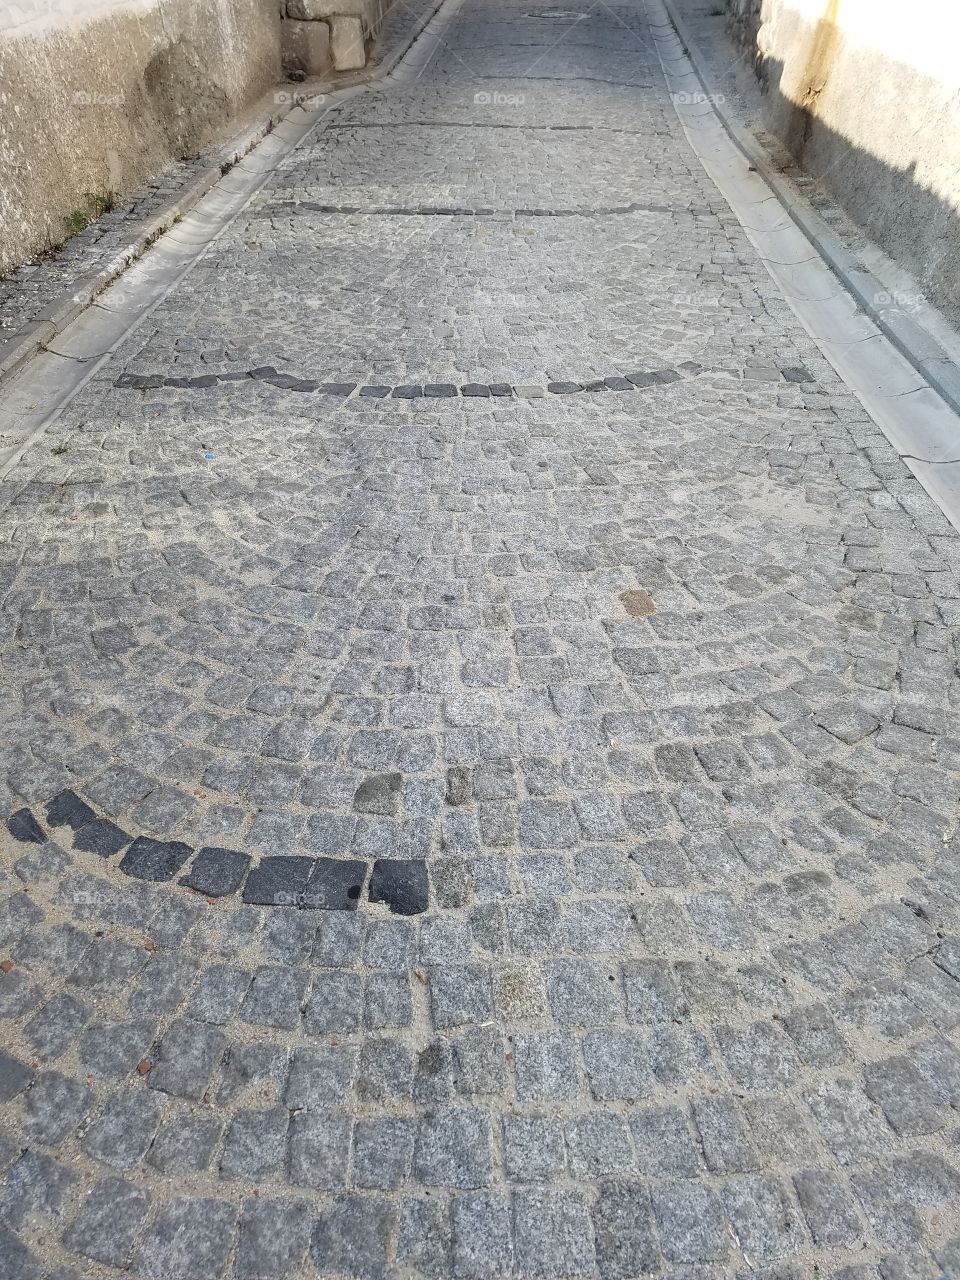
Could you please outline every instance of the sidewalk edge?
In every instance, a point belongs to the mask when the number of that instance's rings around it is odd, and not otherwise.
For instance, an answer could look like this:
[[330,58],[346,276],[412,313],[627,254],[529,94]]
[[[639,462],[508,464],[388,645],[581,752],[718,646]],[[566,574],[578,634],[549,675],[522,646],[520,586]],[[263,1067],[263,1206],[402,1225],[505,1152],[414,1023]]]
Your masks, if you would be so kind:
[[290,100],[279,109],[259,114],[252,125],[232,136],[218,147],[210,164],[193,181],[158,212],[137,224],[129,242],[103,266],[83,274],[67,290],[21,325],[9,338],[0,344],[0,387],[95,301],[98,296],[144,254],[151,245],[187,213],[219,182],[226,172],[253,150],[298,104],[299,96],[312,96],[373,83],[386,77],[421,35],[445,0],[433,0],[432,4],[405,38],[387,51],[381,60],[368,70],[330,80],[311,80],[302,85],[290,85],[288,95]]
[[920,375],[955,412],[960,413],[960,367],[932,333],[895,306],[877,305],[876,296],[888,293],[887,287],[853,257],[830,227],[774,167],[756,140],[745,127],[729,117],[720,104],[704,57],[672,0],[663,0],[664,7],[703,88],[711,98],[712,108],[731,140],[745,156],[768,185],[788,215],[808,239],[827,265],[874,323]]

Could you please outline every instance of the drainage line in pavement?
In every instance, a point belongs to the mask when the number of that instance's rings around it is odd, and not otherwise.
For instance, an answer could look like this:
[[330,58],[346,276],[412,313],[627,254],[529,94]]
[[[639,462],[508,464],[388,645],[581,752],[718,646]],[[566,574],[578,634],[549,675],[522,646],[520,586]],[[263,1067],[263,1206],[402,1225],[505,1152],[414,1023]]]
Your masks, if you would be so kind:
[[513,75],[505,74],[500,76],[490,75],[475,75],[468,78],[472,81],[491,80],[506,82],[514,81],[527,82],[549,82],[565,84],[586,83],[594,83],[617,87],[647,90],[653,89],[652,85],[638,82],[617,80],[587,76],[553,76]]
[[712,213],[707,207],[675,207],[653,203],[633,203],[622,206],[603,206],[592,209],[586,208],[555,209],[537,208],[497,209],[485,207],[474,208],[458,206],[376,206],[368,208],[346,205],[326,205],[314,202],[283,202],[258,212],[257,219],[307,212],[327,215],[405,217],[505,218],[626,216],[634,213],[683,214]]

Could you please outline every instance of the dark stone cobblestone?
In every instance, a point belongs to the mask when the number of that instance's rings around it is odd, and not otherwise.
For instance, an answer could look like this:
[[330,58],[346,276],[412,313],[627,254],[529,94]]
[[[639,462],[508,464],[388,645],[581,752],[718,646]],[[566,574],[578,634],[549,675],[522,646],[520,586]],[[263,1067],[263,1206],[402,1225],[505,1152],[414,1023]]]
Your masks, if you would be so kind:
[[[253,867],[248,854],[222,848],[206,847],[199,850],[187,874],[178,880],[181,885],[215,899],[241,890],[247,904],[332,910],[357,910],[367,876],[365,861],[319,857],[263,856]],[[49,806],[51,828],[75,823],[73,848],[107,857],[123,852],[117,869],[131,878],[156,882],[171,881],[194,855],[194,848],[180,840],[161,841],[146,835],[130,837],[109,820],[93,816],[93,811],[71,792],[62,792]],[[412,915],[425,911],[430,897],[426,864],[420,859],[377,858],[369,877],[368,896],[371,903],[386,903],[397,914]],[[7,830],[20,843],[48,845],[45,832],[29,809],[23,808],[7,817]],[[29,920],[36,911],[26,895],[17,895],[2,905],[10,918],[6,933],[11,936],[19,921]],[[154,830],[165,830],[168,824],[154,817]],[[53,874],[70,864],[64,854],[64,864],[54,863]],[[145,815],[138,804],[133,815],[143,822]],[[21,875],[28,883],[43,876]]]
[[[468,0],[425,74],[340,103],[173,290],[3,481],[3,712],[0,854],[0,1274],[4,1280],[495,1280],[667,1280],[929,1280],[960,1275],[960,835],[958,538],[803,331],[683,138],[650,43],[653,0],[595,9],[579,20]],[[493,78],[524,98],[508,107],[473,100]]]
[[[360,387],[351,382],[320,382],[279,372],[274,366],[261,366],[251,370],[218,375],[210,373],[191,378],[167,377],[162,374],[121,374],[113,384],[117,389],[157,390],[163,387],[211,389],[221,383],[228,384],[249,378],[285,391],[321,394],[343,399],[349,398],[354,392],[363,397],[382,398],[389,396],[403,400],[467,397],[508,397],[516,395],[526,398],[537,398],[546,392],[556,395],[603,391],[632,391],[637,388],[671,384],[684,376],[676,369],[660,369],[630,373],[625,377],[614,375],[583,384],[575,381],[550,381],[545,387],[535,384],[516,388],[508,383],[467,383],[460,387],[450,383],[405,384],[396,386],[368,385]],[[324,213],[368,213],[373,215],[387,211],[324,207],[305,202],[298,208]],[[689,376],[703,372],[698,364],[683,370]],[[859,737],[878,727],[879,721],[870,721]],[[607,211],[627,213],[637,209],[628,208]],[[785,381],[793,381],[785,370],[781,372]],[[517,210],[514,215],[522,216],[529,211]],[[584,210],[586,216],[599,211]],[[773,381],[779,375],[772,371]]]

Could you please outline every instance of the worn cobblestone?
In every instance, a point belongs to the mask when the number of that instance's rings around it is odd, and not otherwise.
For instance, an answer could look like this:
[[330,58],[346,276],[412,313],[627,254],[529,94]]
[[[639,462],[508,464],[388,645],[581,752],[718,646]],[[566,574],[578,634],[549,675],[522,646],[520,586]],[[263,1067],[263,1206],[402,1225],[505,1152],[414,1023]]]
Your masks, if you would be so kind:
[[960,1275],[960,943],[957,537],[805,333],[683,137],[654,50],[656,0],[574,13],[465,0],[424,73],[333,104],[331,111],[2,481],[3,723],[0,905],[0,1272],[14,1280],[315,1280],[573,1280],[908,1279]]

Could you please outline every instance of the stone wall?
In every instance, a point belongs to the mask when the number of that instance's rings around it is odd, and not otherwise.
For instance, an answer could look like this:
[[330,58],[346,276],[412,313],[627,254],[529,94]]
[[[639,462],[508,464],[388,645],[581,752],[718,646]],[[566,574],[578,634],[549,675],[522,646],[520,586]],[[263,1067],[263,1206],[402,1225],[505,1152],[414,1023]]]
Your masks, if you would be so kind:
[[811,174],[821,179],[867,233],[918,279],[931,301],[940,306],[954,323],[960,323],[960,59],[957,48],[957,12],[953,0],[914,0],[909,6],[889,0],[728,0],[729,24],[753,56],[767,95],[767,123]]
[[18,0],[0,7],[0,273],[64,239],[116,197],[135,188],[174,159],[193,153],[281,78],[279,0]]
[[749,52],[756,53],[757,33],[760,25],[762,0],[727,0],[727,17],[728,25],[737,39]]

